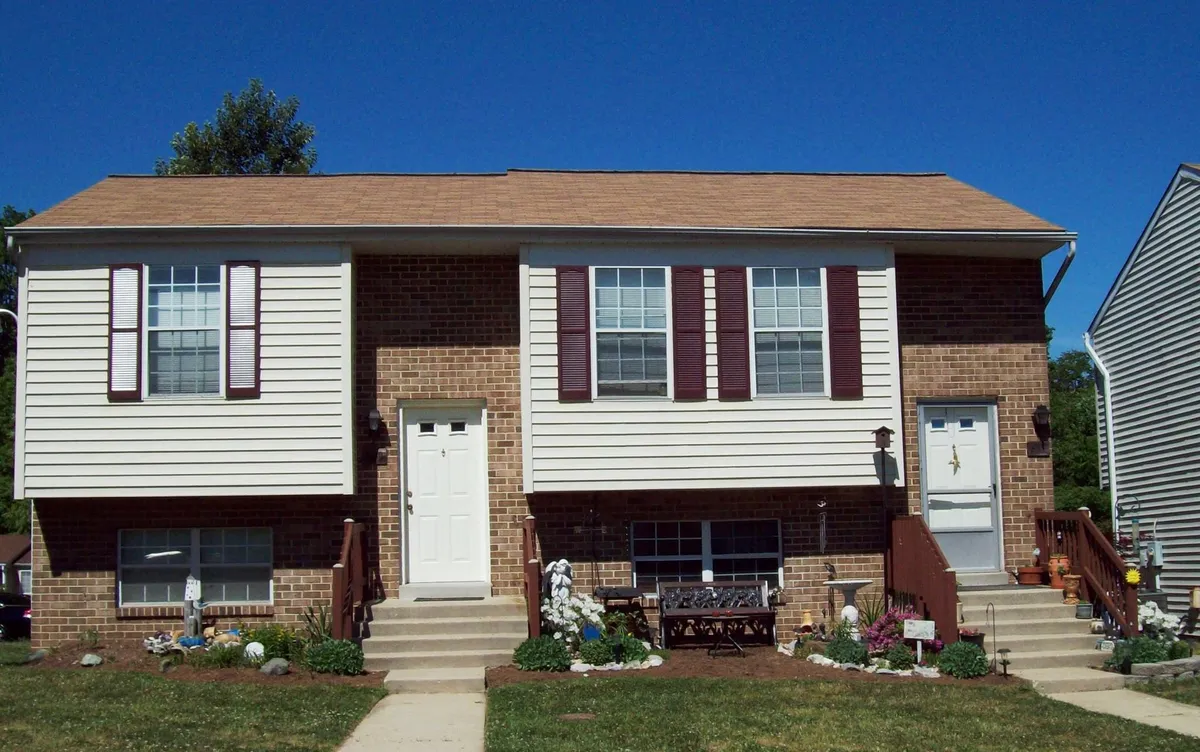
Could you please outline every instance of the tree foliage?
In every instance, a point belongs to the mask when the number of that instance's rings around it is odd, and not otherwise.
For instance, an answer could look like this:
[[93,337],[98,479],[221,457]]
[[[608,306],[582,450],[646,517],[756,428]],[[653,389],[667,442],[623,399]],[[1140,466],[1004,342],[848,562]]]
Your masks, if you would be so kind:
[[176,155],[169,160],[158,160],[154,171],[159,175],[213,174],[307,174],[314,168],[318,154],[310,144],[316,132],[312,125],[296,119],[300,101],[293,95],[280,102],[274,91],[265,90],[261,80],[252,78],[247,88],[235,97],[232,92],[226,93],[213,123],[205,122],[201,127],[194,122],[188,123],[183,132],[175,134],[170,143]]
[[[1099,452],[1096,410],[1096,390],[1093,364],[1085,351],[1074,349],[1065,351],[1049,361],[1051,428],[1053,447],[1053,472],[1055,491],[1055,507],[1060,510],[1074,510],[1085,506],[1090,509],[1094,520],[1104,529],[1109,523],[1111,512],[1107,493],[1099,486]],[[1048,339],[1053,333],[1048,329]]]
[[[15,413],[16,330],[6,316],[0,323],[0,532],[15,533],[28,533],[30,524],[27,502],[13,499]],[[9,204],[0,209],[0,246],[3,250],[3,259],[0,263],[0,306],[17,313],[17,271],[14,259],[10,257],[3,234],[3,228],[10,227],[35,215],[33,210],[19,211]]]

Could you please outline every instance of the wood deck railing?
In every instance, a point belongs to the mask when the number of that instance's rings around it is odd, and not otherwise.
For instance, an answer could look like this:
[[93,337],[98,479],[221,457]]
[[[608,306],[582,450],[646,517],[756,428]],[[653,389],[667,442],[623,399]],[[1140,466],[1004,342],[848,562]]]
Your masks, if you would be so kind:
[[353,639],[355,635],[355,626],[358,609],[362,607],[367,598],[368,584],[368,574],[366,564],[365,525],[348,518],[344,520],[344,535],[339,560],[332,568],[332,636],[336,639]]
[[1125,582],[1126,564],[1107,538],[1084,512],[1044,511],[1037,510],[1034,514],[1040,565],[1047,567],[1050,555],[1061,553],[1069,557],[1071,573],[1081,575],[1081,596],[1086,600],[1100,604],[1127,637],[1137,636],[1139,628],[1137,588]]
[[941,641],[948,644],[958,641],[957,603],[957,589],[956,578],[938,544],[921,516],[913,515],[889,516],[885,571],[885,588],[891,604],[910,607],[926,619],[934,620]]
[[523,528],[522,556],[524,575],[524,593],[527,609],[528,632],[531,638],[539,637],[541,633],[541,581],[542,571],[538,548],[536,529],[536,518],[529,514],[524,521]]

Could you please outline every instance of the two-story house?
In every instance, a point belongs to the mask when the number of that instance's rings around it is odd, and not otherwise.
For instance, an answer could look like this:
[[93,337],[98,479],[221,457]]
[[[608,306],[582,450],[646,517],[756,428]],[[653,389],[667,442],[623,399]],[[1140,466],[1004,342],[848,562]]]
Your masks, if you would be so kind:
[[[33,500],[34,641],[48,646],[93,628],[106,638],[135,637],[177,625],[186,575],[199,577],[210,614],[229,622],[296,621],[309,604],[326,602],[346,516],[366,523],[385,596],[520,596],[522,520],[535,514],[544,558],[574,561],[578,586],[632,585],[650,593],[659,580],[765,579],[785,590],[782,629],[826,605],[827,561],[842,575],[882,581],[887,513],[922,514],[961,581],[1008,582],[1006,571],[1031,559],[1034,510],[1052,507],[1050,458],[1028,456],[1035,408],[1048,402],[1041,259],[1075,235],[947,175],[513,171],[500,174],[109,178],[11,230],[10,243],[21,272],[15,494]],[[895,433],[882,460],[872,433],[883,425]]]

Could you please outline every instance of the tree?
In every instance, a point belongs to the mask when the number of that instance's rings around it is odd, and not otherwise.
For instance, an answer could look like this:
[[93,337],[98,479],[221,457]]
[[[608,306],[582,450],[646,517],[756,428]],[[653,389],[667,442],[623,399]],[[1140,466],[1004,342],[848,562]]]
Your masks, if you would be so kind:
[[[25,500],[13,500],[14,448],[15,428],[16,332],[10,320],[0,321],[0,532],[27,533],[30,528],[29,510]],[[17,270],[13,259],[9,257],[3,234],[3,228],[12,226],[34,215],[34,210],[18,211],[11,204],[0,209],[0,247],[4,248],[3,259],[0,263],[0,306],[17,313]]]
[[247,88],[235,97],[232,92],[226,93],[213,123],[206,122],[200,127],[194,122],[188,123],[183,132],[175,134],[170,143],[176,155],[168,161],[158,159],[154,171],[159,175],[210,174],[308,174],[316,164],[318,154],[310,144],[316,133],[312,125],[296,120],[299,101],[294,95],[281,102],[273,91],[264,90],[261,79],[252,79]]
[[1083,350],[1067,350],[1049,361],[1051,428],[1053,444],[1053,471],[1056,509],[1073,511],[1084,505],[1090,509],[1094,520],[1104,530],[1110,523],[1111,511],[1107,494],[1099,485],[1098,437],[1096,411],[1096,393],[1093,365],[1088,355]]

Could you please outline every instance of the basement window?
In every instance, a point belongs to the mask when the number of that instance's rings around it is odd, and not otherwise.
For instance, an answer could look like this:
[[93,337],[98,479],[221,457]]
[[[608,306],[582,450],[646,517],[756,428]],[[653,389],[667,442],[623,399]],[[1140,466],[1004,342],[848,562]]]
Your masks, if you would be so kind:
[[186,579],[190,575],[201,581],[201,600],[210,604],[272,603],[272,534],[270,528],[198,528],[194,529],[140,529],[119,531],[118,599],[121,606],[148,605],[182,605]]
[[658,582],[766,580],[769,587],[777,587],[782,580],[782,550],[780,522],[774,519],[761,520],[653,522],[634,522],[631,527],[631,542],[634,586],[646,593],[656,592]]

